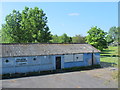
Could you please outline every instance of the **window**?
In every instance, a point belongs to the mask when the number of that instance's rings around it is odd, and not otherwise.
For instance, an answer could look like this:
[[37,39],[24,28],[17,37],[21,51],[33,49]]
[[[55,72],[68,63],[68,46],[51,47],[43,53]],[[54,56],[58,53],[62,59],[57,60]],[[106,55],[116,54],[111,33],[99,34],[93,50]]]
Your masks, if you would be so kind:
[[70,55],[64,55],[64,62],[73,62],[73,55],[72,54]]
[[83,61],[83,54],[75,54],[74,59],[74,61]]
[[43,64],[52,64],[52,60],[48,58],[50,57],[48,56],[41,56],[40,59],[40,63]]

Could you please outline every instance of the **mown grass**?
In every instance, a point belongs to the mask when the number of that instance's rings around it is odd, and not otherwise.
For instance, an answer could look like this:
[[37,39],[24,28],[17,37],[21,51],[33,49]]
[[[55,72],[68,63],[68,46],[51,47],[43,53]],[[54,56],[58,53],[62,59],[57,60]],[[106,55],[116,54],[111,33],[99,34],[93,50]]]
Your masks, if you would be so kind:
[[100,61],[102,62],[100,63],[103,63],[109,66],[118,66],[118,56],[119,58],[118,51],[118,47],[117,46],[115,47],[109,46],[108,48],[103,50],[100,55],[101,55]]
[[[120,45],[119,47],[115,46],[117,47],[109,46],[108,48],[103,50],[100,55],[101,55],[100,62],[101,60],[101,65],[104,67],[112,67],[110,66],[114,67],[118,67],[118,62],[119,60],[118,59],[120,58],[119,53],[120,52],[118,48],[120,48]],[[116,80],[117,82],[118,80],[118,72],[116,69],[112,74],[112,78]],[[120,76],[119,75],[119,77],[120,77]]]

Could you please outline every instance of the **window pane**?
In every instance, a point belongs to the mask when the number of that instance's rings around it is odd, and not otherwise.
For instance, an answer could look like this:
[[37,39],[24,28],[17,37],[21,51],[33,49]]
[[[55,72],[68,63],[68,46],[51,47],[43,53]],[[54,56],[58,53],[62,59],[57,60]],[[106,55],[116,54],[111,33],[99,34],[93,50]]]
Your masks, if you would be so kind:
[[75,54],[74,59],[74,61],[83,61],[83,54]]
[[64,62],[73,62],[73,55],[64,55]]

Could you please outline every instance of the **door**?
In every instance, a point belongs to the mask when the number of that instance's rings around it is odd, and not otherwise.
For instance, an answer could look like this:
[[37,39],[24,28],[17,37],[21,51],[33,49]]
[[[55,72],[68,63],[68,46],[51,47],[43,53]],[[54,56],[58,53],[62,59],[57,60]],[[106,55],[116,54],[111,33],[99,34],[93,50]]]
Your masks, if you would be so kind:
[[92,65],[94,65],[94,56],[92,52]]
[[92,65],[95,65],[96,64],[96,60],[95,55],[96,54],[92,53]]
[[56,69],[61,69],[61,57],[56,57]]

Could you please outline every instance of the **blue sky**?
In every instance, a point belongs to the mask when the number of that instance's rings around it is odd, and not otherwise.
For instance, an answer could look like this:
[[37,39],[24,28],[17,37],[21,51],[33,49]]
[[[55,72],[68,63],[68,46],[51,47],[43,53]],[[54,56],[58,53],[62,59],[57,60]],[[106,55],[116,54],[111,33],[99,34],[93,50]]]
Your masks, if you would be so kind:
[[2,2],[2,23],[4,23],[4,19],[7,14],[11,13],[13,9],[15,9],[21,11],[23,10],[25,6],[32,8],[37,7],[43,9],[46,14],[46,15],[48,18],[48,25],[52,34],[63,35],[61,34],[66,33],[70,36],[73,36],[77,34],[82,34],[80,35],[86,36],[87,34],[87,32],[91,27],[96,26],[107,32],[108,31],[110,27],[114,26],[118,26],[118,3],[116,2]]

